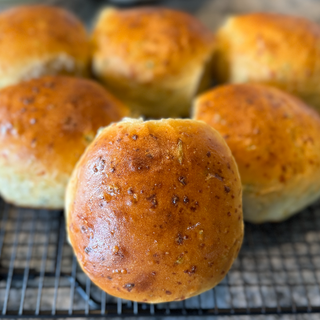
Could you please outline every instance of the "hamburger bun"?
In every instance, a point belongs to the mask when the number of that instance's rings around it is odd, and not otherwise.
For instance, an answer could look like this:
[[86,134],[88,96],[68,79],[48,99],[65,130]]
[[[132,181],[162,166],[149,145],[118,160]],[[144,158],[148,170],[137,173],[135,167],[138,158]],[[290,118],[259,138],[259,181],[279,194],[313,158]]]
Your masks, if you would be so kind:
[[0,32],[1,36],[0,47],[0,88],[33,78],[37,78],[44,75],[54,75],[59,74],[83,76],[87,76],[89,71],[90,49],[89,40],[82,24],[74,15],[60,8],[41,5],[32,5],[28,6],[20,6],[9,9],[0,13]]
[[222,86],[208,92],[197,98],[194,107],[194,119],[202,120],[217,130],[225,139],[237,162],[243,186],[244,219],[250,222],[259,223],[268,221],[277,222],[288,218],[316,200],[320,195],[320,116],[312,109],[296,98],[275,88],[261,85],[249,84],[240,84]]
[[62,76],[49,76],[32,80],[0,90],[0,193],[5,200],[19,206],[38,208],[59,209],[64,208],[64,195],[67,182],[75,165],[85,149],[94,138],[97,131],[100,127],[119,120],[126,115],[126,108],[99,85],[88,80]]
[[240,250],[243,234],[241,184],[236,163],[228,147],[221,136],[214,130],[204,123],[190,120],[176,120],[146,121],[127,119],[103,129],[86,151],[77,165],[68,186],[66,200],[67,230],[73,248],[81,267],[94,283],[109,294],[122,298],[147,303],[157,303],[178,300],[183,300],[212,288],[224,278]]
[[272,13],[256,13],[230,17],[217,33],[217,50],[215,56],[215,70],[217,79],[221,82],[236,83],[244,83],[251,82],[272,85],[299,97],[307,103],[320,111],[320,63],[320,25],[302,18]]
[[92,35],[93,57],[93,72],[96,77],[101,80],[110,91],[120,98],[132,109],[133,113],[155,118],[164,117],[189,116],[192,99],[198,91],[202,91],[210,86],[212,75],[211,63],[215,44],[213,34],[194,18],[186,13],[162,8],[147,8],[140,8],[120,10],[108,8],[102,11],[98,18]]

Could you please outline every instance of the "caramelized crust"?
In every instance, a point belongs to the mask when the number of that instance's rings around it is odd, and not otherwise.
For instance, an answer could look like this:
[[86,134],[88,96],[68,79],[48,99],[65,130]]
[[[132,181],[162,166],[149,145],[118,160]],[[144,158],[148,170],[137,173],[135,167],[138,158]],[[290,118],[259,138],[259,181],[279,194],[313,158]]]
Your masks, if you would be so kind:
[[247,84],[221,86],[202,95],[195,101],[194,110],[194,119],[203,120],[221,133],[229,146],[238,164],[243,185],[244,207],[244,218],[250,222],[280,221],[287,218],[315,200],[320,194],[320,118],[318,114],[299,100],[275,88],[259,85]]
[[126,120],[108,127],[101,132],[86,151],[78,163],[68,186],[66,208],[68,234],[80,265],[93,282],[108,293],[121,298],[148,303],[155,303],[185,299],[200,293],[213,287],[223,279],[237,255],[242,242],[243,234],[241,185],[236,164],[229,149],[219,134],[204,123],[190,120],[170,120],[144,122],[137,120]]
[[18,205],[36,207],[63,208],[64,192],[69,177],[76,163],[89,143],[93,140],[99,128],[119,120],[128,113],[125,107],[99,85],[91,81],[69,77],[54,77],[50,76],[25,82],[18,85],[8,87],[0,91],[0,192],[5,199]]
[[137,113],[152,117],[166,117],[183,115],[188,116],[192,97],[200,90],[209,87],[211,72],[210,65],[214,47],[214,39],[212,34],[198,21],[190,15],[177,11],[161,8],[145,8],[118,10],[109,8],[102,11],[98,19],[92,36],[93,54],[93,72],[109,89],[123,100]]
[[320,108],[320,63],[320,25],[302,18],[279,14],[263,13],[255,13],[231,17],[220,29],[217,34],[217,49],[215,57],[215,70],[218,81],[236,83],[253,82],[272,85],[298,96],[312,106],[318,109]]

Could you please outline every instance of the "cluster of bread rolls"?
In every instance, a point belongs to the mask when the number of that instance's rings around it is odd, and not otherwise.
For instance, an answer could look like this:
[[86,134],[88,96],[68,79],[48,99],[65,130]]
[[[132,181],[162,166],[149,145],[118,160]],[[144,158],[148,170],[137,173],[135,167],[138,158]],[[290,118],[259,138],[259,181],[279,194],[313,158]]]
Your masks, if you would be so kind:
[[60,209],[64,208],[65,190],[72,171],[84,150],[94,138],[98,129],[112,122],[117,121],[128,115],[128,109],[117,99],[97,83],[75,76],[89,76],[91,53],[89,38],[82,23],[70,13],[62,9],[46,6],[20,6],[0,13],[0,31],[1,35],[0,66],[0,135],[0,194],[7,201],[17,205],[37,208]]
[[[4,199],[17,205],[37,208],[58,209],[65,207],[68,237],[82,268],[94,283],[110,294],[126,299],[151,303],[183,300],[213,287],[222,280],[230,268],[240,249],[243,237],[243,217],[251,222],[282,221],[320,197],[320,115],[290,93],[296,94],[317,108],[318,72],[318,26],[302,19],[268,14],[256,14],[232,18],[215,35],[192,16],[178,11],[161,8],[146,8],[119,10],[109,8],[101,11],[90,38],[81,23],[71,14],[61,9],[43,6],[24,6],[0,13],[0,44],[7,49],[0,52],[0,192]],[[146,121],[123,117],[143,116],[156,118],[188,117],[193,103],[193,119],[167,119]],[[225,85],[204,93],[212,85],[214,78],[222,82],[258,82]],[[290,53],[294,45],[299,51],[299,59],[292,60]],[[92,76],[103,84],[82,78]]]
[[194,101],[193,112],[194,119],[203,120],[218,130],[225,138],[238,164],[243,186],[244,219],[256,223],[270,221],[274,222],[284,220],[316,200],[320,195],[319,175],[320,165],[319,145],[320,141],[320,116],[311,107],[319,111],[320,103],[318,91],[320,84],[320,70],[317,62],[320,58],[320,26],[306,19],[277,14],[258,13],[232,17],[216,32],[216,48],[213,61],[216,80],[221,84],[230,83],[212,90],[200,96]]

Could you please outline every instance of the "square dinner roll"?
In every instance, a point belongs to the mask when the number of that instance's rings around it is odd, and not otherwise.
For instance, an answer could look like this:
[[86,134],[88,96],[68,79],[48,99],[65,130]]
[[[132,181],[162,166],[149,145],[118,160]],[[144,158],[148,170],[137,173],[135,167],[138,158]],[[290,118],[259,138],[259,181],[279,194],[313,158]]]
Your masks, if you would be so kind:
[[189,116],[192,97],[210,86],[212,75],[211,62],[215,45],[213,34],[195,18],[183,12],[162,8],[143,7],[139,8],[120,10],[107,8],[100,13],[92,34],[93,58],[93,74],[103,82],[108,89],[128,105],[134,114],[157,118],[162,117]]

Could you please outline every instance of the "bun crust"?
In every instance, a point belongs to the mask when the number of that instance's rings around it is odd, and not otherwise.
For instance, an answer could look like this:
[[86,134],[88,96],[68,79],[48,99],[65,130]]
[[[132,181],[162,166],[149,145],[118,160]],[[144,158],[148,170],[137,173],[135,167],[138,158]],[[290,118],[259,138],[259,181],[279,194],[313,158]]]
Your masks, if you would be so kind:
[[320,110],[320,63],[320,25],[302,18],[270,13],[256,13],[231,17],[220,29],[217,34],[217,49],[215,57],[215,65],[216,75],[219,81],[224,82],[238,83],[251,82],[273,85],[299,97],[310,105]]
[[0,27],[1,39],[0,62],[0,88],[27,80],[45,75],[65,74],[82,76],[87,75],[89,70],[90,50],[89,41],[85,29],[79,20],[72,14],[64,10],[59,8],[41,5],[32,5],[30,6],[18,6],[0,13]]
[[64,205],[64,195],[67,182],[76,163],[89,143],[93,140],[99,128],[118,120],[127,115],[126,109],[100,86],[92,81],[70,77],[59,76],[36,79],[0,90],[0,192],[4,199],[17,205],[31,207],[42,207],[52,209],[62,209]]
[[127,120],[107,127],[99,134],[78,162],[68,186],[66,203],[67,227],[70,240],[81,267],[94,283],[109,294],[122,298],[141,302],[156,303],[185,299],[210,289],[223,279],[237,255],[242,242],[243,233],[241,185],[236,164],[229,149],[220,135],[204,123],[190,120],[176,120],[171,119],[158,121]]
[[251,222],[259,223],[267,221],[281,221],[289,217],[317,199],[320,195],[320,118],[318,114],[299,100],[275,88],[259,85],[245,84],[229,85],[219,87],[202,95],[196,100],[194,108],[194,119],[203,120],[222,134],[230,148],[238,164],[243,187],[244,219]]
[[161,8],[144,8],[121,10],[109,9],[102,10],[95,26],[92,39],[93,49],[93,72],[106,86],[112,92],[119,97],[137,113],[152,117],[159,117],[188,116],[192,98],[199,91],[209,87],[212,75],[211,64],[214,46],[214,36],[202,24],[190,15],[177,11]]

